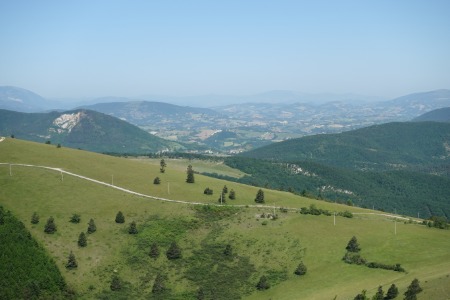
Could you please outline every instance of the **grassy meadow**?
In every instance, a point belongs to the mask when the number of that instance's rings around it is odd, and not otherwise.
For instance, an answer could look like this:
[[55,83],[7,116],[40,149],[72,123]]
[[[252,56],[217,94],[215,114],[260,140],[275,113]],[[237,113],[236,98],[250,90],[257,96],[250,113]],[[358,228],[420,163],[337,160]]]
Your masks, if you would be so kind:
[[[55,260],[68,284],[75,290],[80,299],[196,299],[199,289],[210,299],[351,299],[365,288],[370,298],[381,284],[385,292],[393,282],[398,285],[401,300],[407,287],[414,278],[418,278],[424,290],[417,299],[450,299],[450,231],[431,228],[413,223],[397,222],[382,216],[357,214],[352,218],[336,217],[335,225],[333,216],[302,215],[291,210],[286,213],[275,210],[279,217],[276,221],[260,217],[262,213],[272,213],[275,209],[268,207],[244,207],[253,204],[257,188],[207,177],[196,174],[194,184],[186,184],[186,168],[190,163],[196,171],[213,172],[236,177],[243,176],[241,172],[213,162],[166,159],[167,166],[165,174],[159,173],[159,160],[118,158],[84,151],[28,142],[9,138],[0,143],[0,163],[21,163],[55,167],[145,194],[169,199],[216,204],[222,188],[225,184],[236,192],[236,200],[228,200],[224,206],[202,206],[167,202],[140,197],[75,177],[44,169],[12,165],[11,172],[8,164],[0,165],[0,204],[19,218]],[[374,211],[300,197],[289,193],[264,189],[266,205],[293,208],[308,207],[313,204],[322,209],[362,213]],[[345,264],[341,259],[345,253],[345,247],[352,236],[356,236],[362,249],[361,255],[368,260],[390,264],[401,263],[405,273]],[[80,248],[77,244],[79,233],[87,231],[87,222],[92,218],[96,222],[97,232],[87,235],[88,247]],[[176,242],[182,250],[182,259],[168,260],[164,254],[172,242]],[[152,286],[158,273],[164,277],[165,292],[152,293]],[[56,234],[44,234],[44,225],[50,216],[54,216],[57,227]],[[271,289],[257,292],[255,286],[262,274],[268,277]],[[70,250],[74,253],[78,262],[78,269],[68,271],[65,267]],[[309,268],[305,276],[296,276],[293,272],[301,260]],[[112,276],[119,276],[122,282],[121,291],[111,291],[110,287]],[[158,243],[161,255],[155,259],[148,255],[152,243]],[[125,224],[118,224],[113,221],[118,210],[125,214]],[[137,222],[138,234],[132,235],[127,232],[131,221]],[[81,223],[75,224],[68,221],[75,212],[81,216]],[[29,222],[34,211],[40,216],[39,224],[34,225]],[[232,245],[232,255],[224,256],[223,252],[227,244]],[[203,195],[206,186],[214,190],[214,195]],[[153,178],[161,177],[161,185],[153,185]]]

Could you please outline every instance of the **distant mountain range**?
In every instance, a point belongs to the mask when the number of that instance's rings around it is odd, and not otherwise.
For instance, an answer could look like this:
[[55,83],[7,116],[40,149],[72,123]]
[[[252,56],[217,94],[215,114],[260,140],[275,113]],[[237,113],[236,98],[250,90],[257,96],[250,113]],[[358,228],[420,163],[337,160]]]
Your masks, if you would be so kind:
[[[450,106],[450,90],[438,90],[413,94],[387,101],[368,101],[367,97],[351,95],[331,95],[327,94],[315,95],[304,94],[287,91],[274,91],[246,97],[210,96],[176,98],[187,102],[190,106],[183,106],[166,103],[158,100],[171,101],[172,97],[154,96],[153,102],[121,97],[106,97],[90,100],[96,104],[78,106],[107,114],[127,121],[157,136],[171,141],[191,144],[196,143],[215,151],[229,154],[243,152],[276,142],[309,135],[333,133],[338,133],[382,123],[408,121],[432,110]],[[68,105],[56,102],[50,102],[29,91],[12,87],[0,87],[0,108],[25,112],[49,111],[50,108],[59,108]],[[211,108],[201,108],[192,106],[200,101],[210,104]],[[239,104],[217,106],[218,103],[239,101]]]
[[139,154],[152,153],[160,151],[170,151],[186,149],[186,146],[159,138],[137,127],[119,119],[100,113],[93,111],[81,109],[63,112],[37,113],[26,113],[3,110],[0,109],[0,135],[7,136],[12,136],[23,139],[40,142],[49,142],[53,144],[60,144],[63,146],[98,152]]

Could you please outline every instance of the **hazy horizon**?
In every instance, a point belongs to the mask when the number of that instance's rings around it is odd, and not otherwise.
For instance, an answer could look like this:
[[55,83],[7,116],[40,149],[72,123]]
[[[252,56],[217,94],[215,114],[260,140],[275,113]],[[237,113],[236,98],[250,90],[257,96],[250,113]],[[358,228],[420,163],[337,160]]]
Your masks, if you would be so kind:
[[73,2],[20,0],[0,2],[0,36],[2,43],[0,50],[0,85],[21,87],[32,91],[48,99],[93,98],[109,96],[126,97],[139,97],[150,95],[177,97],[191,97],[209,95],[247,96],[272,91],[287,91],[310,94],[354,94],[385,99],[391,99],[412,93],[449,88],[450,68],[450,1],[381,1],[371,2],[349,1],[279,1],[275,2],[265,1],[175,1],[171,2],[131,1],[79,1]]

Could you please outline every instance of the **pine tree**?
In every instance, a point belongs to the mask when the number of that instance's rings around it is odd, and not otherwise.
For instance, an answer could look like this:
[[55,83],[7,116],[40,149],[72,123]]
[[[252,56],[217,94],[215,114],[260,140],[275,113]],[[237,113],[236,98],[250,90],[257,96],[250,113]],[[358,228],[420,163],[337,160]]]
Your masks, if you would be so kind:
[[130,224],[129,231],[128,229],[129,234],[137,234],[138,232],[137,227],[135,221],[132,221]]
[[388,300],[393,299],[397,297],[399,293],[398,289],[395,284],[392,284],[388,290],[386,294],[385,299]]
[[357,241],[357,239],[354,235],[349,242],[346,248],[347,251],[351,252],[355,252],[355,253],[360,251],[361,250]]
[[223,253],[224,255],[229,257],[232,256],[232,246],[229,244],[227,244]]
[[125,222],[125,218],[122,212],[120,211],[119,211],[116,216],[115,221],[117,223],[123,223]]
[[38,224],[39,222],[39,215],[35,212],[34,212],[31,218],[31,223],[34,224]]
[[303,262],[300,262],[295,271],[294,270],[294,274],[299,275],[305,275],[307,271],[307,267],[305,266]]
[[255,201],[257,203],[263,203],[265,202],[264,197],[264,193],[262,189],[259,189],[256,196]]
[[156,177],[153,182],[155,184],[160,184],[161,182],[160,178],[158,177]]
[[47,220],[47,222],[44,228],[44,232],[48,234],[52,234],[57,231],[57,227],[54,221],[54,219],[55,218],[51,217]]
[[361,293],[356,296],[355,296],[354,300],[367,300],[368,298],[366,296],[366,290],[363,290]]
[[88,226],[87,233],[90,234],[94,233],[97,230],[96,227],[94,220],[91,218],[88,224]]
[[233,200],[236,199],[235,191],[232,189],[231,188],[229,195],[228,194],[229,199]]
[[122,281],[119,276],[115,275],[113,275],[110,286],[110,289],[113,291],[117,291],[121,290],[123,285]]
[[194,175],[194,171],[191,164],[187,168],[187,177],[186,182],[189,183],[194,183],[195,181]]
[[84,232],[81,232],[79,236],[78,242],[78,246],[81,247],[86,247],[87,245],[87,240],[86,236]]
[[407,300],[416,300],[417,298],[417,296],[416,295],[422,291],[422,289],[419,284],[419,280],[415,278],[408,287],[406,292],[404,293],[405,297],[404,299]]
[[379,286],[377,292],[372,298],[372,300],[383,300],[384,298],[384,293],[382,287],[383,286]]
[[166,163],[164,159],[161,159],[160,164],[160,171],[161,173],[165,173],[165,171]]
[[160,293],[164,291],[165,289],[165,285],[163,276],[159,273],[158,273],[155,279],[152,289],[152,293]]
[[78,267],[77,262],[75,256],[72,251],[71,251],[69,255],[67,265],[66,263],[66,268],[69,269],[73,269]]
[[159,248],[157,244],[158,243],[153,243],[151,246],[149,254],[149,256],[155,259],[159,257],[160,253]]
[[166,257],[170,260],[174,259],[178,259],[182,257],[181,253],[181,249],[179,247],[176,242],[172,242],[172,243],[166,253]]
[[222,192],[223,194],[227,194],[228,193],[228,189],[226,185],[224,185]]
[[268,281],[267,280],[266,276],[262,275],[264,276],[261,276],[259,281],[256,286],[256,287],[258,290],[262,290],[269,289],[270,287],[270,285]]

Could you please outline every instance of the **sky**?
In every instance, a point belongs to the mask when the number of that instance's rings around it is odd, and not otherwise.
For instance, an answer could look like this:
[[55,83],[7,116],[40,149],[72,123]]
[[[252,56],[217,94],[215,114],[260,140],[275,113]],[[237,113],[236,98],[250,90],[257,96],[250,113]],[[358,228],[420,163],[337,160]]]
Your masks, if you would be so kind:
[[350,93],[391,98],[413,93],[450,87],[450,0],[394,0],[352,1],[222,0],[207,1],[185,0],[144,1],[132,0],[59,1],[39,0],[0,0],[0,85],[10,85],[28,89],[46,98],[156,95],[189,96],[214,94],[219,95],[248,95],[274,90],[286,90],[309,93]]

